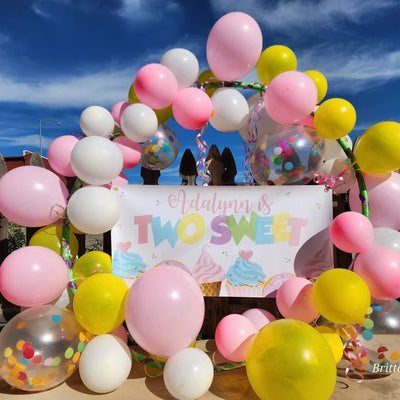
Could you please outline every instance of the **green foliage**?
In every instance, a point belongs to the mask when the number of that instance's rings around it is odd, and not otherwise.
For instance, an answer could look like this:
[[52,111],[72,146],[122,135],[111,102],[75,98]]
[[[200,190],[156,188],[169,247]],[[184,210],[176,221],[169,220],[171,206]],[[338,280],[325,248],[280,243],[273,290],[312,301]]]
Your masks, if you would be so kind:
[[26,235],[22,227],[14,223],[9,222],[8,237],[8,253],[10,253],[26,245]]

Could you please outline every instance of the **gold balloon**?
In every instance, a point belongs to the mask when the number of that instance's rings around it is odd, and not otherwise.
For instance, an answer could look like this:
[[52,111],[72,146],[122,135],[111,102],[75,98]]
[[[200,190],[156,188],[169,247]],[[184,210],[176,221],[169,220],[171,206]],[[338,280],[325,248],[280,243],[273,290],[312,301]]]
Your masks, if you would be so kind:
[[326,95],[328,89],[328,85],[326,77],[320,72],[315,70],[310,70],[303,72],[307,75],[313,80],[316,86],[318,95],[317,99],[317,103],[319,103]]
[[[33,234],[29,242],[29,245],[34,246],[40,246],[48,248],[56,252],[58,255],[63,256],[62,251],[62,235],[63,225],[49,225],[40,229]],[[70,255],[73,259],[78,255],[79,245],[76,236],[71,231],[69,234],[69,241]]]
[[384,121],[373,125],[364,132],[359,139],[355,152],[358,163],[362,171],[367,173],[376,174],[390,172],[400,168],[400,154],[399,150],[400,146],[400,123],[391,121]]
[[[172,109],[172,105],[170,105],[166,107],[167,108],[156,110],[152,110],[154,111],[156,115],[158,120],[158,124],[162,124],[169,120],[172,116],[173,114]],[[134,82],[133,82],[130,87],[128,94],[128,100],[130,104],[138,103],[140,102],[135,92]]]
[[[209,69],[206,69],[208,70],[204,70],[199,76],[198,79],[198,83],[202,84],[209,83],[216,83],[220,81],[215,77],[215,76],[213,72]],[[214,87],[211,87],[206,89],[205,91],[208,95],[210,97],[212,96],[214,92],[218,89],[218,86]]]
[[112,263],[110,255],[104,252],[100,251],[90,251],[81,256],[75,263],[72,269],[76,284],[79,286],[86,278],[96,273],[111,273],[112,267]]
[[328,400],[332,393],[336,382],[336,364],[330,348],[322,335],[309,325],[299,320],[287,319],[279,319],[271,322],[261,329],[250,344],[246,359],[246,370],[249,381],[256,394],[263,400]]
[[359,275],[352,271],[340,268],[336,268],[323,272],[316,280],[313,287],[313,301],[320,314],[333,323],[348,325],[362,322],[367,311],[370,305],[371,299],[369,288],[365,282]]
[[284,72],[289,71],[295,71],[297,68],[297,60],[294,52],[289,48],[285,46],[281,45],[273,45],[264,50],[261,54],[257,63],[256,68],[257,75],[261,83],[269,84],[276,76]]

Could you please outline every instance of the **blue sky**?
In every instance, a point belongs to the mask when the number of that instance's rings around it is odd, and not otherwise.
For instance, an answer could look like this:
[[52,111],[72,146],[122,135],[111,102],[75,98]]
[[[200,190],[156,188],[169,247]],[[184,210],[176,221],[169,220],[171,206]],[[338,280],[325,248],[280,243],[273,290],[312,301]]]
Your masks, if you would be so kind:
[[[275,44],[287,45],[296,53],[299,71],[317,69],[327,77],[329,87],[326,98],[341,97],[351,102],[357,110],[357,123],[351,137],[359,136],[372,124],[387,120],[400,121],[400,30],[397,25],[400,18],[400,4],[398,0],[293,0],[279,1],[257,0],[185,0],[179,1],[143,0],[1,0],[0,5],[0,152],[6,156],[21,154],[23,150],[39,151],[39,119],[61,121],[59,126],[51,122],[42,122],[42,142],[44,156],[48,146],[55,137],[79,132],[79,115],[89,105],[100,105],[109,109],[117,102],[127,100],[129,88],[138,70],[146,64],[160,61],[161,56],[169,49],[180,47],[191,51],[199,59],[200,71],[207,69],[206,44],[208,33],[218,18],[231,11],[243,11],[255,18],[263,31],[263,49]],[[238,168],[237,181],[243,180],[241,166],[244,156],[241,138],[237,132],[228,133],[216,132],[210,126],[203,136],[209,145],[216,143],[221,152],[226,145],[232,149]],[[198,153],[194,131],[183,130],[172,120],[166,124],[176,133],[180,143],[179,159],[185,148],[191,148],[196,158]],[[160,183],[181,183],[178,176],[179,160],[162,172]],[[131,183],[141,183],[140,168],[136,167],[127,173]],[[257,83],[257,75],[253,70],[243,80]]]

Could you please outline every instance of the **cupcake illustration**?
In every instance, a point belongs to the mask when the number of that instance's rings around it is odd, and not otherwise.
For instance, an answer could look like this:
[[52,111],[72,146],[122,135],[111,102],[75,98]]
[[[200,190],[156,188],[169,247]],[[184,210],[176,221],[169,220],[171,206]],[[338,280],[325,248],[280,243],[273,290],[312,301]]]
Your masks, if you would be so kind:
[[199,285],[201,289],[204,296],[218,296],[220,291],[222,281],[224,280],[226,276],[225,272],[221,266],[214,262],[208,251],[208,246],[204,244],[202,251],[193,271],[193,276],[196,281]]
[[277,291],[282,284],[287,280],[291,278],[297,276],[293,273],[288,273],[284,272],[282,273],[278,273],[274,275],[271,276],[265,283],[263,291],[263,297],[276,297],[276,295]]
[[262,297],[263,293],[264,283],[266,276],[261,266],[255,262],[249,261],[253,254],[253,251],[249,251],[241,250],[238,257],[233,265],[230,266],[227,272],[227,281],[226,283],[227,295],[237,297],[239,296],[244,297]]
[[130,242],[124,243],[120,242],[115,246],[117,247],[113,255],[112,260],[112,274],[113,274],[123,279],[127,284],[130,287],[134,282],[145,270],[147,266],[143,261],[141,256],[137,253],[127,252],[131,245]]

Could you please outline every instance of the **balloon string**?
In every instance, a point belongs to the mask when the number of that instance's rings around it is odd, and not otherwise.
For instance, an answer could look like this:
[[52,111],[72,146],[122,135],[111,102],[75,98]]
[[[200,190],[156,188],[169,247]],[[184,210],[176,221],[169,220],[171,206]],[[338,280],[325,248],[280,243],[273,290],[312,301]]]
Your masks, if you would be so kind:
[[247,123],[247,140],[243,144],[244,151],[245,153],[245,157],[242,164],[243,172],[247,185],[252,185],[253,181],[250,169],[251,149],[250,145],[254,145],[258,138],[258,130],[256,122],[260,121],[262,117],[260,111],[262,101],[263,97],[261,95],[257,100],[257,101]]
[[[72,270],[73,264],[72,259],[71,261],[72,256],[69,243],[70,239],[70,232],[68,215],[65,209],[62,231],[61,250],[62,257],[68,269],[69,279],[68,287],[70,288],[73,295],[75,294],[77,288],[77,284],[76,284],[74,275]],[[81,186],[83,182],[78,177],[75,181],[70,194],[71,195]]]
[[251,149],[248,143],[247,142],[243,142],[243,146],[245,154],[245,157],[242,164],[243,170],[243,174],[245,178],[246,184],[250,186],[251,185],[253,184],[253,181],[250,168],[251,153]]
[[212,354],[211,358],[214,366],[214,370],[217,372],[221,372],[230,370],[234,369],[239,368],[245,365],[245,363],[244,362],[230,363],[218,364],[215,360],[215,356],[220,352],[217,350],[215,350]]
[[359,325],[355,326],[351,326],[352,333],[347,328],[343,326],[340,328],[341,336],[345,335],[347,338],[343,346],[343,358],[350,363],[346,368],[345,373],[346,377],[350,380],[359,383],[363,381],[365,376],[362,374],[367,372],[363,366],[363,362],[362,359],[368,354],[368,350],[363,347],[358,337],[360,329]]
[[344,151],[351,162],[355,173],[359,189],[359,196],[362,206],[362,214],[367,217],[369,217],[370,211],[369,213],[368,195],[366,186],[364,178],[361,170],[357,162],[357,160],[353,152],[345,141],[340,137],[337,141]]
[[[161,361],[153,358],[147,355],[144,355],[130,348],[131,355],[132,359],[144,365],[146,372],[146,367],[149,367],[161,370],[163,370],[165,366],[166,362]],[[221,372],[239,368],[246,364],[241,362],[236,363],[232,363],[218,364],[215,362],[214,357],[216,352],[214,352],[212,356],[212,360],[215,372]],[[161,375],[159,374],[151,377],[155,377]]]
[[345,184],[345,180],[344,176],[347,171],[351,168],[354,168],[354,163],[351,163],[349,166],[344,169],[343,170],[340,174],[327,177],[322,175],[321,173],[317,172],[314,174],[313,179],[314,182],[319,185],[325,185],[325,191],[327,192],[332,189],[333,189],[334,185],[337,188]]
[[206,158],[207,154],[208,146],[206,142],[202,137],[205,131],[207,124],[205,124],[202,128],[197,130],[195,140],[197,145],[199,149],[199,153],[198,158],[196,164],[198,175],[202,182],[202,186],[207,186],[210,178],[207,165]]
[[132,359],[146,366],[161,370],[163,370],[165,365],[165,362],[160,361],[148,356],[142,354],[130,348]]

